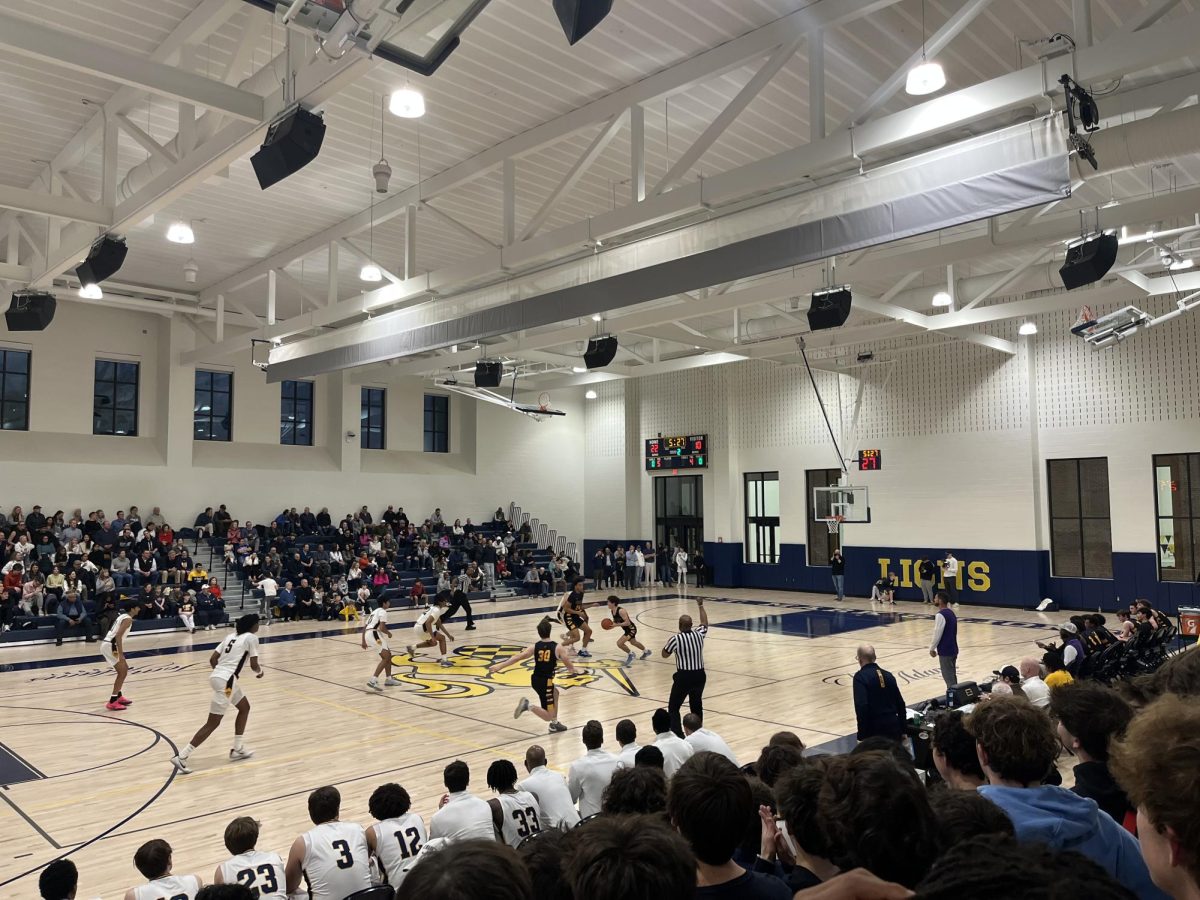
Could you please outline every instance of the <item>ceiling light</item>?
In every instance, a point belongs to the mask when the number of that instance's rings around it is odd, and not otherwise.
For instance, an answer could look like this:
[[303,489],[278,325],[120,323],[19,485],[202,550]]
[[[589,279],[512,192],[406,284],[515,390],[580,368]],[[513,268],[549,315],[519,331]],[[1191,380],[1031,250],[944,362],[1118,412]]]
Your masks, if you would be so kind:
[[946,77],[942,66],[938,62],[923,61],[908,72],[906,83],[906,91],[909,95],[920,96],[931,94],[940,90],[946,85]]
[[1025,321],[1019,326],[1018,333],[1023,336],[1028,336],[1036,334],[1039,331],[1035,322]]
[[599,314],[595,314],[591,317],[593,322],[601,322],[604,318]]
[[572,366],[572,372],[576,374],[582,374],[587,372],[587,368],[584,366]]
[[932,305],[935,307],[949,307],[953,305],[953,299],[949,293],[945,291],[939,291],[932,297]]
[[181,222],[175,222],[169,226],[166,237],[170,242],[180,244],[193,244],[195,240],[194,232],[192,227],[189,223]]
[[595,390],[587,390],[585,394],[585,399],[592,400],[597,399],[598,395]]
[[1182,259],[1176,262],[1169,267],[1170,271],[1178,271],[1190,269],[1194,267],[1195,263],[1193,259],[1189,258],[1185,259]]
[[425,115],[426,108],[423,94],[418,90],[406,87],[395,91],[390,95],[389,104],[389,111],[394,115],[404,118],[419,118]]
[[95,284],[82,285],[78,293],[80,297],[84,299],[95,300],[103,299],[103,292],[99,285]]
[[359,275],[360,281],[373,283],[380,282],[383,278],[381,269],[373,263],[367,263],[361,269]]

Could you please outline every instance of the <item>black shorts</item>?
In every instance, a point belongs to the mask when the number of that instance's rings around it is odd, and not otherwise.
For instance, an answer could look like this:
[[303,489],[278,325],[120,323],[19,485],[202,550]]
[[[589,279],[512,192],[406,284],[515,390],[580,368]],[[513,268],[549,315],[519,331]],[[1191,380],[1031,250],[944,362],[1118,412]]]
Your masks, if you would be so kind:
[[582,615],[574,613],[567,613],[565,617],[565,623],[568,628],[575,629],[581,628],[586,621]]
[[551,709],[554,705],[554,694],[555,690],[553,678],[535,675],[531,675],[531,686],[538,698],[541,708],[545,710]]
[[628,625],[622,625],[621,627],[624,633],[624,636],[630,639],[636,639],[637,635],[637,625],[632,623]]

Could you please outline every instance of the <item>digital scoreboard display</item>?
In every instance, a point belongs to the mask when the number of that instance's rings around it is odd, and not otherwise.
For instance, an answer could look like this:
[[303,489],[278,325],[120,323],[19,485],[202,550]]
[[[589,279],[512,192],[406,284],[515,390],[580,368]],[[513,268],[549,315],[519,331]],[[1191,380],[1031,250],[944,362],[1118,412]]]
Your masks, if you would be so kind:
[[651,438],[645,441],[645,459],[647,471],[704,468],[708,467],[707,435],[689,435]]
[[870,471],[881,470],[882,466],[882,457],[880,449],[868,449],[859,451],[858,460],[860,471]]

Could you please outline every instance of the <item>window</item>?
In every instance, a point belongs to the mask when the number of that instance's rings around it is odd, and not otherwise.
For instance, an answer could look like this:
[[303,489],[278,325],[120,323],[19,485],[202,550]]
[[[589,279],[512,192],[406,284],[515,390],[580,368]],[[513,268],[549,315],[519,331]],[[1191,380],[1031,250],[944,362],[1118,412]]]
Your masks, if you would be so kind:
[[828,566],[834,551],[840,547],[840,533],[830,533],[825,522],[816,520],[813,504],[813,489],[819,487],[837,486],[843,473],[840,469],[806,470],[806,524],[808,565],[813,566]]
[[386,393],[384,389],[363,387],[361,393],[360,447],[364,449],[385,449],[385,405]]
[[97,359],[95,363],[93,429],[94,435],[136,436],[138,432],[138,392],[140,363]]
[[1053,575],[1061,577],[1112,578],[1112,563],[1108,463],[1106,458],[1047,460],[1047,471],[1051,542],[1051,567]]
[[1200,555],[1200,453],[1182,454],[1154,455],[1153,460],[1155,479],[1156,520],[1157,524],[1156,544],[1158,551],[1160,580],[1192,582],[1197,574],[1197,560]]
[[312,382],[302,381],[282,381],[281,386],[281,418],[280,443],[286,445],[313,446],[313,398],[314,386]]
[[449,426],[449,396],[431,395],[426,394],[424,398],[424,452],[432,452],[445,453],[449,452],[448,444]]
[[231,441],[232,399],[232,373],[201,370],[196,370],[195,375],[194,402],[194,439],[210,441]]
[[779,545],[778,541],[780,521],[779,480],[778,472],[758,472],[744,474],[745,492],[745,562],[750,563],[775,564],[779,563]]
[[31,352],[22,350],[0,349],[0,430],[29,430],[29,381]]

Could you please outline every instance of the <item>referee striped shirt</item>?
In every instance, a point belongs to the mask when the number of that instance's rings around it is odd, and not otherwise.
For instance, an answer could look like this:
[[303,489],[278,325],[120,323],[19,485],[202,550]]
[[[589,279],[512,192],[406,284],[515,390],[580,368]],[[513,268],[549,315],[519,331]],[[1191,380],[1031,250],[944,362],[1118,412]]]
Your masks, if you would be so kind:
[[678,671],[685,671],[703,670],[703,647],[708,628],[702,625],[687,632],[680,632],[668,639],[664,649],[670,652],[674,653]]

